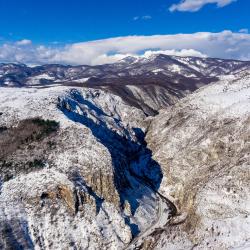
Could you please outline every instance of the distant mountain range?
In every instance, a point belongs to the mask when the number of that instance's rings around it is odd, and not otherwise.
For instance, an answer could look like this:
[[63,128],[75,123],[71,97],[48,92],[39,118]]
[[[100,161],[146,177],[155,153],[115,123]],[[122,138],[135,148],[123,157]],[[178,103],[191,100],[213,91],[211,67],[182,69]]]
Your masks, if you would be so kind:
[[17,87],[48,87],[52,85],[83,86],[102,89],[108,89],[113,93],[120,96],[129,104],[142,109],[148,115],[156,114],[158,109],[173,104],[180,98],[202,86],[215,81],[222,75],[234,74],[250,68],[250,62],[246,61],[226,60],[211,58],[185,57],[170,56],[161,54],[156,54],[149,57],[127,57],[114,64],[107,64],[95,66],[81,65],[83,66],[48,65],[29,67],[23,64],[0,64],[0,86]]

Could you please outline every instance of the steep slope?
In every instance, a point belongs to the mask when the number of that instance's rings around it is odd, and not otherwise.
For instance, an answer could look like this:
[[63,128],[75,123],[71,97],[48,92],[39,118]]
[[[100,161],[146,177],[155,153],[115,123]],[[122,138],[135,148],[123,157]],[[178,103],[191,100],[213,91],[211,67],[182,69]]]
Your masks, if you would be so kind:
[[171,226],[166,228],[164,232],[156,233],[144,243],[144,247],[149,246],[156,249],[231,249],[243,246],[239,249],[248,249],[250,230],[249,210],[250,198],[249,194],[250,188],[250,129],[250,77],[249,72],[243,72],[235,76],[223,77],[219,82],[203,88],[183,100],[174,106],[162,111],[152,120],[146,139],[148,146],[153,151],[153,158],[160,164],[164,176],[161,184],[160,191],[167,196],[172,198],[179,210],[179,218],[172,219]]

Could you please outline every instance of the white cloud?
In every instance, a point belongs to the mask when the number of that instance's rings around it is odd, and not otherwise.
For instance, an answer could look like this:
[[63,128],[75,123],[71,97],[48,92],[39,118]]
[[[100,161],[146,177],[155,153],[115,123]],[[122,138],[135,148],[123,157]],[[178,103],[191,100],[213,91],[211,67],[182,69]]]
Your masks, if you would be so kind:
[[249,33],[249,30],[245,28],[241,29],[238,31],[241,33]]
[[143,21],[144,20],[148,20],[152,19],[152,16],[148,15],[144,15],[146,16],[142,16]]
[[22,46],[29,45],[33,42],[32,41],[27,39],[22,39],[24,40],[17,41],[16,44],[21,46],[24,45]]
[[233,2],[238,1],[236,0],[182,0],[177,4],[173,4],[169,9],[171,12],[176,11],[184,11],[195,12],[201,9],[204,5],[211,4],[217,4],[217,7],[223,7],[232,3]]
[[163,54],[167,55],[180,56],[184,57],[188,56],[199,57],[207,57],[207,55],[200,52],[196,50],[192,49],[185,49],[177,50],[174,49],[170,50],[159,50],[153,51],[149,50],[144,53],[143,56],[150,57],[151,55],[158,54]]
[[140,57],[149,57],[153,55],[160,54],[170,55],[179,56],[188,56],[203,57],[207,57],[207,55],[203,54],[200,52],[192,49],[188,49],[176,50],[172,49],[174,50],[148,50],[143,53],[144,54],[138,54],[140,55],[134,53],[120,54],[109,55],[105,54],[98,56],[92,60],[90,64],[97,65],[108,63],[113,63],[118,61],[124,58],[129,56]]
[[119,37],[80,43],[68,44],[63,47],[54,45],[51,47],[40,45],[31,44],[28,46],[19,45],[16,43],[7,43],[0,45],[0,62],[21,62],[31,64],[39,64],[54,63],[71,64],[75,65],[80,64],[90,64],[92,65],[115,62],[129,55],[148,55],[157,53],[161,53],[170,55],[187,56],[196,56],[201,57],[205,56],[212,57],[228,58],[250,60],[250,34],[240,32],[234,33],[230,31],[223,31],[218,33],[202,32],[190,34],[161,35],[147,36],[135,36]]
[[143,15],[145,16],[136,16],[132,19],[135,21],[140,20],[148,20],[152,19],[152,16],[148,15]]

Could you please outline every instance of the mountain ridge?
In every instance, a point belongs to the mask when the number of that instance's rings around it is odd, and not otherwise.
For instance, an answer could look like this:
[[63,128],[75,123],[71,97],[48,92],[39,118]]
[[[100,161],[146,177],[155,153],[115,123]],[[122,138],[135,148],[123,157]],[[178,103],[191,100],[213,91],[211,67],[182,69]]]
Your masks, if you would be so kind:
[[7,64],[0,64],[0,86],[13,87],[49,87],[55,85],[59,86],[84,87],[94,88],[111,91],[115,94],[119,96],[130,105],[142,109],[148,115],[152,115],[157,114],[158,110],[164,107],[174,104],[179,99],[194,91],[200,87],[208,84],[217,81],[221,75],[234,74],[240,71],[250,68],[250,62],[244,61],[191,57],[178,57],[159,54],[160,55],[154,55],[149,58],[136,58],[132,64],[126,60],[132,57],[125,58],[116,63],[94,66],[83,65],[81,66],[69,66],[56,64],[37,66],[32,68],[25,65]]

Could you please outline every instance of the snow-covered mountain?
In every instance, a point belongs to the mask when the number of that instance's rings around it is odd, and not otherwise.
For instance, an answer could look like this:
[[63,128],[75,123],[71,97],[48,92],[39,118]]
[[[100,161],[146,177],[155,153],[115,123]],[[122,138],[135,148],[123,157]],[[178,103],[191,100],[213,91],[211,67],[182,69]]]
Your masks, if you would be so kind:
[[22,64],[0,64],[0,86],[7,86],[18,87],[27,86],[32,87],[57,85],[64,86],[75,86],[96,87],[99,89],[109,89],[113,93],[120,96],[125,102],[138,108],[142,108],[147,115],[156,114],[159,109],[175,103],[181,97],[183,97],[200,87],[217,80],[220,75],[233,74],[250,68],[250,62],[207,58],[185,57],[179,57],[159,54],[148,57],[143,56],[139,57],[127,57],[116,63],[96,66],[76,66],[48,65],[33,67],[31,68]]
[[249,197],[250,167],[250,62],[245,62],[216,59],[155,55],[150,57],[128,57],[115,64],[95,66],[77,66],[45,65],[31,68],[20,64],[1,64],[0,113],[0,249],[179,249],[249,249],[250,222]]
[[171,81],[178,80],[178,76],[182,78],[194,78],[215,77],[223,74],[227,74],[240,71],[250,67],[250,62],[245,61],[227,60],[212,58],[184,57],[170,56],[161,54],[157,54],[149,57],[142,56],[140,57],[127,57],[121,60],[116,63],[93,66],[84,65],[82,66],[48,65],[29,67],[23,64],[18,64],[4,63],[0,64],[0,82],[2,86],[8,86],[8,78],[10,83],[11,81],[13,86],[38,85],[46,84],[46,79],[49,84],[56,83],[85,83],[87,82],[97,84],[110,83],[109,79],[113,80],[118,79],[125,80],[124,77],[139,77],[146,76],[150,81],[149,77],[154,77],[160,80],[160,76],[165,75],[165,81],[167,77],[171,77]]

